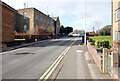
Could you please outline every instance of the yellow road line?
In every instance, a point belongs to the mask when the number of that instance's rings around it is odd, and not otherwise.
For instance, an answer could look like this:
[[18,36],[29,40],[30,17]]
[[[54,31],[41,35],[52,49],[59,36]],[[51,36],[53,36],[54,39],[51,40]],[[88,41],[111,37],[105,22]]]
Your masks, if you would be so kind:
[[55,69],[63,58],[64,57],[63,55],[55,65],[53,68],[44,79],[47,80]]
[[71,45],[69,45],[62,53],[56,60],[49,68],[40,78],[41,79],[43,79],[45,76],[52,68],[60,58],[67,50]]
[[5,53],[10,53],[21,49],[25,49],[24,48],[20,48],[18,49],[17,49],[5,52],[1,52],[0,55],[7,54]]
[[49,68],[50,69],[46,69],[48,70],[39,78],[42,79],[43,79],[52,68],[60,58],[68,48],[68,46],[62,53],[55,61]]
[[46,79],[44,80],[48,79],[55,69],[61,61],[70,48],[70,47],[64,52],[64,56],[62,56],[52,69],[47,75],[44,79]]
[[[55,60],[55,62],[47,69],[47,71],[41,76],[39,80],[42,80],[42,79],[48,79],[52,73],[55,69],[57,67],[61,60],[62,60],[62,58],[65,56],[66,53],[68,52],[70,48],[72,47],[73,44],[77,41],[76,39],[74,42],[67,47],[67,48],[62,52],[61,55]],[[56,65],[54,66],[54,65]],[[51,69],[52,69],[52,70]],[[46,77],[45,77],[46,76]],[[44,77],[45,77],[45,78]]]

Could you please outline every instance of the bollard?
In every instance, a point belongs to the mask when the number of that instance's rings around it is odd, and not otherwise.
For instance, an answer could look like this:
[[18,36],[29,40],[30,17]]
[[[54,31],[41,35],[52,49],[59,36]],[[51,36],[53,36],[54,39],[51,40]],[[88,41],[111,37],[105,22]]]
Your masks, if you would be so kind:
[[84,43],[84,36],[82,36],[82,43]]

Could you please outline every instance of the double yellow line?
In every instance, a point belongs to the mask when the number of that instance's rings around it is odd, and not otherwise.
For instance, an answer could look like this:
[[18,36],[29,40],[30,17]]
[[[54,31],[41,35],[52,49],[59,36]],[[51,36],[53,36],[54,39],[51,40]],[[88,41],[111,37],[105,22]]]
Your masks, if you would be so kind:
[[73,45],[77,40],[76,40],[68,46],[61,54],[55,61],[46,71],[40,78],[38,81],[45,80],[49,79],[49,78],[58,65],[67,53]]

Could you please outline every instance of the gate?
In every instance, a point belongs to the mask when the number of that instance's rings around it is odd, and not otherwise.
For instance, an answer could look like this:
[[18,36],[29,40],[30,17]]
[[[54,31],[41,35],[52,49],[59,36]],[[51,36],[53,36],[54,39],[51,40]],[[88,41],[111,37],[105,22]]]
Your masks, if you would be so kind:
[[108,52],[108,72],[110,76],[112,76],[111,67],[111,54],[112,53]]

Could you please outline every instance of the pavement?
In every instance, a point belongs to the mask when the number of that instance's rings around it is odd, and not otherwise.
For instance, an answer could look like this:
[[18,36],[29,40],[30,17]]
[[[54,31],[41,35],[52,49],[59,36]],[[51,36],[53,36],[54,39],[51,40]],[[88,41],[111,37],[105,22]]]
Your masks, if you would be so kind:
[[103,79],[103,80],[107,79],[111,79],[111,77],[107,74],[105,74],[101,73],[98,67],[94,61],[91,55],[88,50],[87,46],[83,45],[82,45],[81,41],[77,41],[72,48],[69,53],[66,60],[65,61],[61,69],[61,70],[56,78],[56,80],[65,79],[80,79],[84,80],[86,79],[90,80]]

